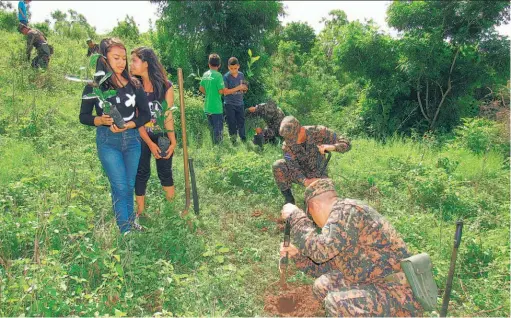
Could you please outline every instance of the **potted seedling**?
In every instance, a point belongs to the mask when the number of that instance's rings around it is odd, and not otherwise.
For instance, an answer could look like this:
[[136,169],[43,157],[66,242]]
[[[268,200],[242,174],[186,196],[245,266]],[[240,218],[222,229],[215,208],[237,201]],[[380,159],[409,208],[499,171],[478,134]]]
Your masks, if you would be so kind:
[[159,156],[163,157],[167,157],[168,152],[167,152],[170,146],[170,141],[166,134],[169,132],[173,132],[173,130],[169,130],[165,128],[166,116],[167,112],[172,111],[177,108],[169,108],[168,103],[164,100],[160,105],[160,107],[156,107],[155,114],[155,125],[154,132],[157,133],[161,132],[163,135],[158,137],[157,143],[160,150]]
[[99,87],[113,74],[110,72],[106,73],[106,75],[104,71],[99,71],[93,75],[96,77],[103,76],[97,84],[93,83],[93,92],[83,96],[82,99],[93,99],[97,98],[100,102],[102,106],[104,114],[108,115],[112,118],[115,125],[119,128],[125,128],[125,122],[117,107],[106,99],[116,96],[117,92],[116,90],[108,90],[103,92]]
[[[93,92],[82,97],[84,99],[92,99],[97,98],[100,102],[102,106],[104,114],[108,115],[112,118],[114,123],[117,127],[121,129],[125,127],[125,122],[121,114],[115,105],[106,100],[109,98],[116,96],[117,92],[116,90],[108,90],[103,92],[100,88],[105,81],[112,76],[112,72],[105,73],[105,72],[101,70],[96,72],[93,76],[95,79],[101,76],[98,82],[94,81],[90,84],[93,86]],[[91,56],[89,67],[92,69],[95,69],[99,58],[101,55],[96,53]]]

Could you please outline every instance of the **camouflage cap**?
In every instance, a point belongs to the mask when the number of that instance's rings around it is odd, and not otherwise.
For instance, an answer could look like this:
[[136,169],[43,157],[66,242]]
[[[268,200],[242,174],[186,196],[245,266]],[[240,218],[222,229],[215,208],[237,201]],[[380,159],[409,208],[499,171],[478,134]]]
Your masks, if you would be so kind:
[[324,178],[317,180],[309,185],[306,189],[305,191],[304,198],[306,204],[311,199],[326,192],[331,191],[336,192],[333,181],[331,179],[327,178]]
[[285,140],[285,141],[288,145],[297,143],[296,142],[301,126],[297,119],[295,117],[291,116],[285,116],[280,125],[279,133]]

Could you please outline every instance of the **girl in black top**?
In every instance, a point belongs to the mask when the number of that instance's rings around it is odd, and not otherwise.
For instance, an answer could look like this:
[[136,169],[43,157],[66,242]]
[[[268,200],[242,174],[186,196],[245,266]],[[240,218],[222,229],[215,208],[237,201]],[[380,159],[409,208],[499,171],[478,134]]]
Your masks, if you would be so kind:
[[[113,38],[101,40],[100,49],[100,56],[96,69],[107,72],[112,72],[112,76],[99,87],[103,91],[114,89],[117,91],[116,95],[106,100],[116,107],[124,119],[125,123],[124,128],[117,127],[110,116],[103,113],[103,102],[98,99],[83,98],[79,117],[81,123],[90,126],[96,126],[96,141],[99,158],[110,182],[113,207],[118,225],[122,234],[129,232],[134,225],[135,215],[134,211],[133,192],[141,149],[141,143],[138,128],[146,124],[150,119],[150,112],[147,98],[138,80],[129,75],[128,69],[126,48],[120,40]],[[84,96],[93,92],[93,86],[87,85],[82,92]],[[96,115],[91,114],[94,108]]]
[[[167,78],[165,70],[152,49],[145,47],[139,47],[131,52],[131,74],[136,76],[141,79],[144,90],[148,97],[151,114],[151,121],[144,126],[139,128],[140,135],[143,140],[141,156],[136,179],[135,188],[137,207],[137,216],[143,213],[145,206],[145,196],[147,184],[151,173],[150,167],[151,153],[155,157],[158,176],[168,201],[173,199],[175,192],[172,173],[172,161],[174,150],[176,146],[176,139],[174,131],[174,123],[172,112],[168,111],[165,115],[165,129],[168,130],[167,135],[171,143],[168,149],[159,149],[157,142],[158,137],[163,136],[165,133],[155,131],[155,112],[161,109],[161,105],[165,99],[170,109],[174,103],[174,96],[172,84]],[[167,155],[164,157],[159,156],[161,151],[166,151]]]

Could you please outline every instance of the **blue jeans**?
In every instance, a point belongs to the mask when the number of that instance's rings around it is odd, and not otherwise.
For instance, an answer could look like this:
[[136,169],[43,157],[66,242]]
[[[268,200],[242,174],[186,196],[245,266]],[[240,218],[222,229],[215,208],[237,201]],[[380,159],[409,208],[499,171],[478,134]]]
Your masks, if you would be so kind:
[[223,131],[223,114],[207,114],[208,121],[213,141],[214,144],[218,144],[222,139]]
[[245,114],[243,105],[239,105],[225,104],[225,110],[228,128],[231,139],[236,140],[236,134],[238,133],[241,140],[246,142],[245,125]]
[[129,129],[121,133],[114,133],[110,131],[109,127],[103,126],[97,127],[96,141],[99,158],[110,182],[113,208],[118,226],[122,234],[123,233],[130,230],[135,217],[134,208],[134,187],[141,151],[141,143],[138,129]]

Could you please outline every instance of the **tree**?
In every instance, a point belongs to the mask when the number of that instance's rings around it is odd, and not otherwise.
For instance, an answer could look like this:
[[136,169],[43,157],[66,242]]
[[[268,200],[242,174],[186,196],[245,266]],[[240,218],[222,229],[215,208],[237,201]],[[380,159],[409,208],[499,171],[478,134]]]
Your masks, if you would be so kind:
[[[171,70],[176,70],[179,66],[186,73],[198,72],[202,74],[207,68],[207,61],[209,53],[216,53],[220,55],[222,62],[221,72],[227,71],[226,64],[229,57],[236,56],[240,62],[242,73],[246,67],[248,59],[248,48],[255,54],[261,56],[253,78],[250,83],[250,88],[247,97],[251,98],[257,94],[261,95],[264,91],[262,82],[260,78],[260,70],[266,63],[268,55],[263,44],[267,35],[272,33],[279,25],[278,17],[283,14],[283,5],[277,1],[170,1],[168,2],[157,2],[159,6],[160,18],[156,23],[156,33],[153,39],[155,47],[159,51],[163,62]],[[190,78],[187,84],[192,84]]]
[[54,21],[54,28],[55,32],[59,35],[78,40],[83,40],[89,37],[95,37],[95,28],[91,26],[83,15],[78,13],[74,10],[70,9],[67,13],[62,11],[58,10],[51,12],[51,17]]
[[10,2],[0,0],[0,9],[4,10],[8,9],[12,9],[12,3]]
[[140,34],[138,27],[132,16],[126,15],[125,20],[118,22],[118,25],[112,30],[111,34],[124,40],[128,40],[133,42],[137,42],[139,40]]
[[285,41],[291,41],[295,42],[300,45],[300,52],[305,53],[310,53],[315,41],[316,36],[313,28],[306,23],[298,22],[291,22],[285,26],[282,32],[282,39]]
[[[495,70],[480,59],[486,54],[476,48],[482,43],[499,43],[494,27],[509,22],[509,3],[500,1],[435,1],[425,2],[403,1],[395,1],[389,7],[387,20],[389,25],[405,33],[403,38],[400,42],[401,49],[400,68],[406,73],[414,87],[416,98],[422,115],[427,122],[429,129],[435,129],[438,125],[439,120],[444,113],[444,124],[458,120],[451,115],[458,113],[463,105],[456,106],[456,101],[467,94],[471,94],[477,84],[483,82],[492,85],[487,79],[489,77],[501,84],[504,78],[499,79],[491,75]],[[509,65],[509,55],[506,53],[508,62],[503,64]],[[506,48],[509,52],[509,41]]]

